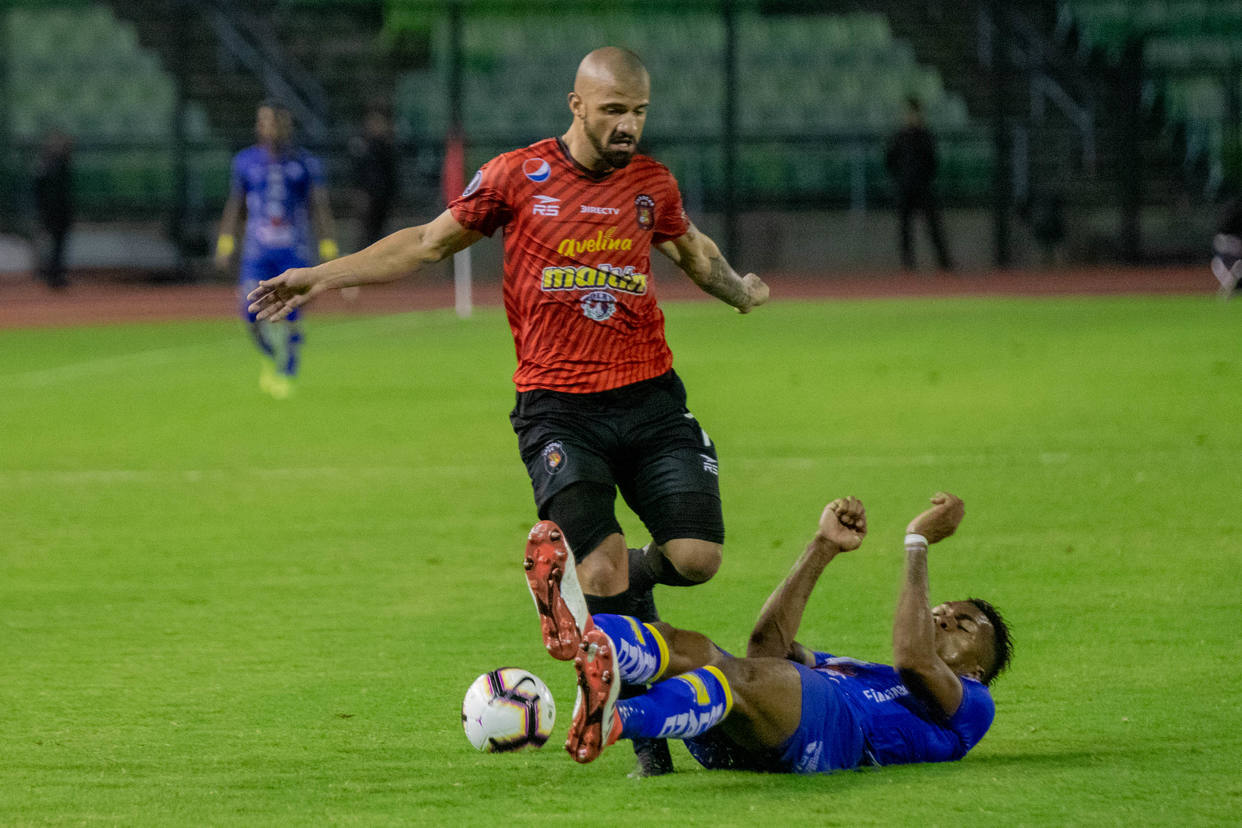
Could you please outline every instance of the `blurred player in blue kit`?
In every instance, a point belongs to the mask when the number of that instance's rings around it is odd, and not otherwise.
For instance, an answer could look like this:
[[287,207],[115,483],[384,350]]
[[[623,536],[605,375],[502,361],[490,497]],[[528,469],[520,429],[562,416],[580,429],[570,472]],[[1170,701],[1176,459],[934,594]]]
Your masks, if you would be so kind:
[[[746,657],[733,657],[700,633],[620,615],[588,614],[569,554],[556,524],[545,520],[532,529],[525,556],[526,573],[547,646],[577,638],[575,662],[579,690],[565,748],[577,762],[590,762],[617,739],[678,738],[705,768],[794,773],[817,773],[866,766],[959,760],[982,739],[992,723],[995,708],[987,686],[1008,664],[1012,647],[1006,623],[990,603],[977,598],[929,605],[927,561],[929,546],[953,534],[965,514],[963,502],[943,491],[907,526],[905,573],[892,626],[893,665],[877,664],[810,649],[794,640],[808,601],[827,564],[838,555],[859,548],[867,532],[865,509],[856,497],[839,498],[825,507],[815,534],[788,576],[767,599],[748,641]],[[653,683],[644,695],[617,700],[621,683]]]
[[303,336],[297,310],[280,322],[260,321],[248,308],[247,296],[262,280],[273,278],[288,269],[313,265],[312,250],[316,238],[320,262],[339,256],[328,195],[323,183],[320,163],[315,157],[293,143],[293,118],[288,108],[276,101],[265,101],[256,109],[256,144],[239,152],[232,161],[230,194],[222,216],[216,250],[216,266],[227,269],[237,248],[238,231],[244,219],[244,234],[240,247],[240,312],[253,339],[263,355],[260,388],[279,400],[290,396],[298,367]]

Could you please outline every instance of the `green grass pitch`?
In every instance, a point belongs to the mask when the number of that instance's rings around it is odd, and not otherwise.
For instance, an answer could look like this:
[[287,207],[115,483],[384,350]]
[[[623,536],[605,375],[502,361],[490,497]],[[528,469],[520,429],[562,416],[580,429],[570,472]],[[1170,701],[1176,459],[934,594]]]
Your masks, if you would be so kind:
[[[277,403],[257,391],[258,361],[235,321],[0,332],[0,824],[164,825],[661,824],[1236,824],[1242,807],[1242,588],[1238,587],[1242,525],[1242,304],[1181,297],[778,302],[744,318],[714,303],[670,304],[667,330],[695,412],[719,445],[728,537],[722,571],[706,586],[657,593],[664,617],[739,648],[761,603],[800,551],[827,499],[852,492],[868,504],[872,534],[865,547],[830,566],[808,610],[800,640],[847,655],[887,661],[905,522],[941,487],[964,496],[968,516],[958,535],[932,550],[932,598],[989,597],[1010,617],[1017,644],[1015,664],[994,688],[998,712],[993,730],[963,762],[806,777],[701,771],[678,744],[674,777],[627,779],[633,758],[624,744],[583,768],[560,751],[572,703],[573,669],[544,655],[518,560],[534,509],[508,421],[513,355],[503,314],[492,308],[463,323],[445,311],[378,317],[309,316],[304,374],[293,400]],[[508,663],[536,671],[554,690],[562,715],[545,750],[499,757],[473,752],[459,728],[460,697],[476,674]],[[621,510],[632,540],[645,541],[632,515]]]

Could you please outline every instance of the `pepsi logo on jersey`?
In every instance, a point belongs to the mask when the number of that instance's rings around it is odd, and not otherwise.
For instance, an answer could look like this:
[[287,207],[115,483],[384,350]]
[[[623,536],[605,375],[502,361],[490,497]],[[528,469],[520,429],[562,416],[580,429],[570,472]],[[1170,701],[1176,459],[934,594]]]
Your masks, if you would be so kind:
[[547,161],[541,158],[527,158],[523,164],[523,172],[528,179],[539,184],[549,179],[551,170],[550,166]]

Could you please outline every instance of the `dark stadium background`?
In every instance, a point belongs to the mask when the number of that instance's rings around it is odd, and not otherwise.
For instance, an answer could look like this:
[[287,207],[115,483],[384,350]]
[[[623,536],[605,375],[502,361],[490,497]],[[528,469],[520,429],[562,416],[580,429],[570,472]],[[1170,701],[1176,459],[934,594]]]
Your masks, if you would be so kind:
[[[369,101],[386,100],[395,110],[402,163],[395,227],[428,219],[444,207],[445,151],[460,134],[466,168],[449,171],[449,185],[498,152],[564,131],[568,115],[564,101],[579,56],[605,42],[631,46],[648,62],[653,76],[653,103],[644,144],[678,174],[690,213],[747,269],[828,277],[895,273],[899,262],[894,202],[881,157],[906,95],[922,97],[941,148],[939,187],[954,255],[966,273],[1008,268],[1034,273],[1081,267],[1201,265],[1205,268],[1216,215],[1238,182],[1242,4],[1212,0],[1140,3],[1099,0],[1020,2],[722,0],[677,2],[591,2],[235,0],[9,0],[0,17],[0,286],[28,283],[33,235],[31,176],[41,137],[54,127],[72,135],[78,219],[68,255],[76,284],[116,280],[223,283],[208,263],[233,152],[251,142],[254,105],[269,95],[287,100],[298,117],[301,142],[324,158],[344,250],[356,247],[357,226],[347,149]],[[480,245],[474,275],[483,284],[497,279],[498,244]],[[1048,249],[1036,237],[1051,211],[1060,212],[1067,233]],[[920,226],[921,264],[930,271],[932,259]]]

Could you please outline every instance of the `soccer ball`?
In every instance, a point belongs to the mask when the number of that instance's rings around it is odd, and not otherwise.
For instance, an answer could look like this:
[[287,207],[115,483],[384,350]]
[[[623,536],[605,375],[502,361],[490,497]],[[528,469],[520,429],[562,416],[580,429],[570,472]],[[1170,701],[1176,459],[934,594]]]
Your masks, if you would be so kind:
[[545,683],[531,672],[515,667],[503,667],[480,675],[470,686],[465,695],[462,706],[462,722],[467,738],[476,749],[485,752],[506,752],[520,750],[526,747],[541,747],[548,739],[555,722],[555,702]]

